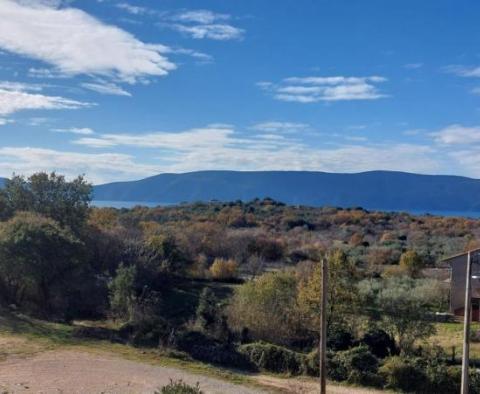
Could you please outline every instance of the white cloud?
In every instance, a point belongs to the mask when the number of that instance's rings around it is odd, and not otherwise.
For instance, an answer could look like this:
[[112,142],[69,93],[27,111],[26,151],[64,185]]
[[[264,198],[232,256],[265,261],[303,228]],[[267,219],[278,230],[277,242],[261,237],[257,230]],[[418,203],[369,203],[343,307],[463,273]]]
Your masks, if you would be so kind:
[[430,134],[434,139],[436,143],[447,145],[463,145],[480,143],[480,127],[466,127],[462,125],[458,124],[454,124],[446,127],[436,132]]
[[190,36],[195,39],[209,39],[225,41],[228,40],[241,39],[245,31],[230,25],[224,24],[187,25],[175,23],[168,26],[179,32],[184,33]]
[[96,92],[102,94],[110,95],[125,96],[133,96],[129,92],[125,90],[120,86],[116,84],[110,82],[104,81],[98,80],[100,81],[86,83],[82,83],[81,86],[85,88]]
[[79,145],[83,145],[96,148],[119,146],[127,146],[147,148],[158,148],[178,150],[191,149],[206,149],[227,143],[229,140],[229,136],[233,135],[234,131],[229,125],[211,125],[206,127],[188,130],[180,132],[159,132],[135,135],[131,134],[103,134],[96,138],[83,138],[73,141]]
[[0,89],[6,90],[21,91],[29,91],[38,92],[42,90],[44,88],[40,85],[23,83],[22,82],[0,81]]
[[463,77],[476,77],[476,78],[480,77],[480,66],[474,66],[454,65],[449,65],[451,66],[444,67],[444,71]]
[[[480,128],[467,128],[458,125],[448,126],[432,137],[440,144],[407,144],[390,142],[376,143],[365,141],[362,136],[343,135],[337,142],[316,146],[296,134],[280,132],[287,122],[272,122],[259,123],[257,129],[238,131],[232,125],[218,124],[178,131],[153,132],[142,134],[123,133],[107,134],[90,134],[91,129],[73,128],[64,131],[81,133],[73,142],[79,147],[103,149],[130,148],[137,156],[113,153],[93,153],[61,152],[49,149],[33,148],[0,148],[0,175],[8,175],[13,172],[28,173],[40,170],[55,170],[71,176],[82,172],[96,182],[139,178],[162,172],[178,172],[227,169],[238,170],[303,170],[337,172],[355,172],[381,169],[422,173],[461,173],[480,177]],[[455,149],[459,130],[469,136],[469,145],[459,145],[461,149]],[[304,123],[291,123],[303,127]],[[449,132],[456,137],[451,139]]]
[[4,118],[0,118],[0,126],[2,126],[12,123],[13,123],[15,122],[11,119]]
[[90,135],[94,134],[94,130],[90,128],[86,128],[72,127],[73,128],[61,129],[53,129],[52,131],[56,132],[65,133],[70,133],[82,135]]
[[[142,148],[146,154],[156,154],[161,172],[181,172],[205,169],[264,170],[312,170],[340,172],[365,171],[379,169],[423,172],[428,173],[437,172],[440,168],[434,149],[428,146],[408,144],[350,144],[316,148],[290,134],[277,134],[268,132],[268,127],[259,135],[237,131],[230,125],[211,125],[206,127],[174,132],[159,132],[143,134],[101,134],[94,138],[87,137],[76,140],[76,144],[97,148],[111,148],[119,146]],[[365,142],[353,137],[354,142]]]
[[62,73],[51,69],[45,68],[30,68],[28,71],[28,76],[32,78],[53,79],[69,78],[68,77],[68,75]]
[[150,14],[152,11],[145,7],[137,6],[132,5],[128,3],[123,2],[121,3],[116,4],[116,7],[134,15],[141,15]]
[[309,129],[311,126],[305,123],[283,122],[273,121],[269,121],[267,122],[263,122],[252,125],[252,129],[254,130],[272,133],[292,133],[304,131]]
[[386,78],[380,76],[354,77],[334,76],[332,77],[294,77],[286,78],[278,84],[274,84],[269,82],[263,82],[257,83],[257,86],[273,95],[275,99],[288,102],[309,103],[324,101],[372,100],[383,98],[388,96],[378,90],[377,84],[385,82]]
[[23,3],[12,0],[1,0],[0,5],[0,48],[7,51],[43,61],[55,67],[56,72],[72,75],[83,74],[107,76],[131,83],[143,78],[166,75],[176,67],[163,53],[169,48],[158,44],[147,44],[137,39],[129,33],[117,27],[105,24],[79,9],[69,8],[57,8],[31,2]]
[[195,39],[208,39],[224,41],[229,40],[238,40],[243,38],[245,31],[226,22],[231,19],[231,15],[217,13],[207,10],[185,10],[171,14],[162,15],[163,25],[179,32],[190,36]]
[[42,109],[46,110],[61,109],[75,109],[88,107],[94,105],[91,103],[82,102],[58,96],[50,96],[38,93],[31,93],[30,91],[37,91],[36,85],[29,85],[17,83],[0,82],[0,115],[8,115],[21,110],[38,110]]
[[92,154],[72,152],[63,152],[50,149],[35,148],[29,147],[2,147],[0,150],[0,174],[3,176],[10,176],[13,172],[28,175],[40,171],[56,171],[69,177],[73,177],[82,174],[86,174],[88,180],[97,183],[108,182],[118,180],[139,178],[159,172],[160,168],[153,165],[141,164],[130,155],[111,153]]
[[216,22],[228,20],[232,17],[230,15],[226,14],[215,13],[209,10],[186,10],[176,14],[171,18],[174,20],[184,22],[194,22],[202,24],[211,24]]
[[208,64],[213,62],[213,58],[212,56],[205,53],[186,48],[171,48],[169,53],[175,54],[186,55],[190,56],[195,59],[196,59],[199,64]]

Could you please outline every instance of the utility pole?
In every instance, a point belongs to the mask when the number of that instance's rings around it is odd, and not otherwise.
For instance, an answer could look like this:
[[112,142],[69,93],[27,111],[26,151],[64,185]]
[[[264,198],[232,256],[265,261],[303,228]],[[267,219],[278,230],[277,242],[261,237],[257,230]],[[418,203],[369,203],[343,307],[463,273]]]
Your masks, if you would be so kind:
[[321,262],[322,280],[321,293],[321,307],[320,330],[319,353],[320,387],[320,394],[326,394],[326,350],[327,328],[326,316],[327,312],[327,300],[328,278],[328,263],[324,257]]
[[471,271],[472,267],[472,258],[470,250],[468,253],[466,276],[465,302],[464,311],[464,336],[463,345],[462,368],[461,394],[468,394],[469,390],[469,355],[470,333],[471,309],[471,283],[472,275]]

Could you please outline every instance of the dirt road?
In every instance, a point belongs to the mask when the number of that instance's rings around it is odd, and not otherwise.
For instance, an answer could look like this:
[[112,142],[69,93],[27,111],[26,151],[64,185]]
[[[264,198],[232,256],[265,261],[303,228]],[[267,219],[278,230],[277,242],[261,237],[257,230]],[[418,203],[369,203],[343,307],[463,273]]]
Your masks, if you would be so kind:
[[[186,383],[193,384],[199,383],[202,390],[205,394],[256,394],[265,393],[318,394],[318,384],[312,379],[285,379],[263,375],[255,375],[250,377],[266,389],[261,389],[237,385],[221,380],[196,374],[180,369],[153,365],[135,361],[130,361],[109,353],[93,353],[76,350],[53,350],[39,353],[25,357],[9,357],[4,361],[0,362],[0,393],[17,394],[33,393],[38,394],[57,394],[62,393],[77,394],[126,394],[153,393],[162,386],[169,383],[170,379],[176,380],[181,379]],[[328,392],[332,394],[366,394],[379,392],[365,389],[337,386],[328,386]]]
[[220,394],[230,393],[235,394],[251,394],[268,392],[236,385],[220,380],[193,374],[182,370],[130,361],[113,356],[66,350],[41,353],[31,358],[23,358],[9,359],[0,363],[0,389],[12,393],[59,394],[57,393],[94,394],[100,393],[109,394],[123,394],[154,393],[157,388],[169,383],[170,379],[181,379],[190,384],[195,384],[199,381],[200,386],[205,393]]

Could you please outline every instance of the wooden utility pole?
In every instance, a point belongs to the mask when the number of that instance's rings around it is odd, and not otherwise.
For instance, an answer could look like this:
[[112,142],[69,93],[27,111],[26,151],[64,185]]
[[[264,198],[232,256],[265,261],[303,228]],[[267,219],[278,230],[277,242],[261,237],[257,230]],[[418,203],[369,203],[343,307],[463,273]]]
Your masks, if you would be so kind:
[[321,307],[320,330],[319,353],[320,384],[320,394],[326,394],[326,351],[327,329],[326,315],[327,313],[327,300],[328,278],[328,264],[325,258],[321,262],[322,273],[321,300]]
[[468,252],[467,268],[466,273],[465,305],[464,306],[464,336],[463,345],[462,368],[461,394],[468,394],[469,390],[469,355],[470,333],[471,309],[471,280],[472,259],[471,252]]

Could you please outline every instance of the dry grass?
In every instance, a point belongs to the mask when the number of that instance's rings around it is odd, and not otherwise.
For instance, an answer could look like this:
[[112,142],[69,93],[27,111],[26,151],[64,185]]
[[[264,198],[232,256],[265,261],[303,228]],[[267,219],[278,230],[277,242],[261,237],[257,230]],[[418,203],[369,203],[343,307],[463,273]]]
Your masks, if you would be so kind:
[[[456,358],[460,358],[462,353],[463,331],[463,324],[455,322],[456,323],[437,323],[436,326],[437,333],[428,340],[428,343],[441,346],[450,356],[454,350]],[[471,359],[480,362],[480,342],[471,341],[470,350]],[[471,331],[476,332],[480,331],[480,323],[472,323]]]

